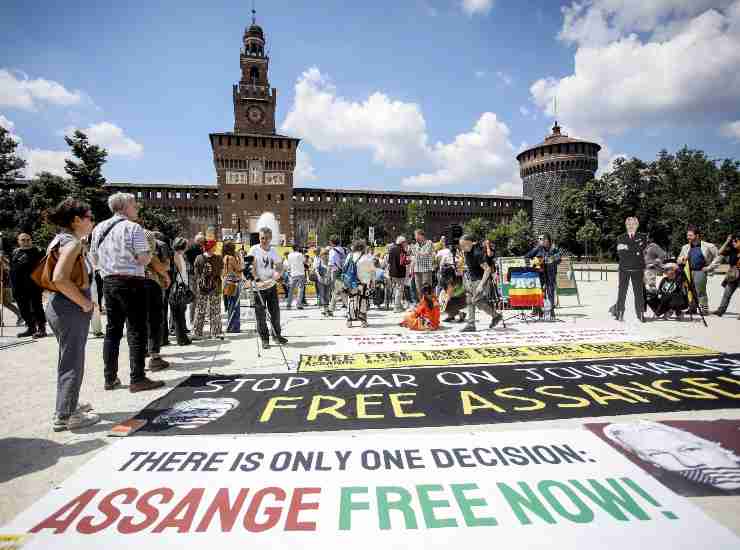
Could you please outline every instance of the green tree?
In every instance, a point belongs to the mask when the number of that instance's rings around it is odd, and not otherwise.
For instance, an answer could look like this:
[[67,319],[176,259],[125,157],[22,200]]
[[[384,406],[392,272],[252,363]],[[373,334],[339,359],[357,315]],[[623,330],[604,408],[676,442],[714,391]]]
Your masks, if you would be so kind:
[[405,230],[408,238],[413,238],[414,231],[420,228],[425,229],[427,215],[427,211],[424,205],[414,199],[406,205],[406,223]]
[[[594,252],[599,252],[598,248],[601,237],[601,231],[592,220],[587,220],[585,224],[579,229],[576,236],[579,242],[583,243],[587,254],[594,255]],[[595,245],[596,250],[593,249]]]
[[368,227],[374,226],[376,239],[381,242],[385,239],[384,226],[384,218],[378,210],[368,208],[363,204],[355,200],[349,200],[338,203],[330,221],[319,230],[321,243],[326,243],[331,235],[337,235],[343,245],[349,245],[354,238],[368,239]]
[[16,152],[18,144],[11,136],[8,130],[0,125],[0,184],[17,179],[22,177],[22,170],[26,165],[26,161],[19,157]]
[[507,252],[511,255],[516,256],[527,254],[535,238],[530,220],[525,210],[518,210],[507,225],[509,229],[509,240]]
[[160,231],[171,241],[182,233],[184,225],[177,217],[175,213],[161,208],[155,208],[147,206],[142,206],[139,211],[139,223],[147,229],[154,231]]
[[71,149],[74,158],[65,160],[65,170],[76,189],[75,193],[76,197],[89,203],[95,217],[99,221],[110,217],[111,213],[107,206],[109,192],[104,188],[106,180],[102,173],[102,169],[107,159],[108,152],[99,146],[90,143],[87,136],[81,130],[76,130],[73,136],[65,136],[65,140]]
[[491,223],[487,219],[480,217],[470,218],[470,220],[464,224],[463,229],[464,233],[475,236],[479,240],[484,238],[491,230]]

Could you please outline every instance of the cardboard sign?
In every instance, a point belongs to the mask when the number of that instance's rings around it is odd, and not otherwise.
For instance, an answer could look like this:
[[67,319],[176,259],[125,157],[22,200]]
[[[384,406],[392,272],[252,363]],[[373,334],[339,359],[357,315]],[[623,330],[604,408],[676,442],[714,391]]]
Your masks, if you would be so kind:
[[438,350],[411,350],[395,352],[386,352],[301,354],[298,372],[381,369],[409,367],[487,365],[541,361],[596,359],[706,355],[718,353],[710,349],[683,343],[675,340],[597,343],[577,343],[534,346],[494,346]]
[[544,430],[513,432],[359,437],[259,438],[135,438],[123,440],[96,455],[85,467],[2,529],[10,535],[29,533],[23,549],[145,549],[260,548],[280,549],[317,548],[385,549],[479,547],[483,541],[496,541],[496,546],[538,549],[567,548],[573,550],[628,547],[673,550],[705,548],[710,540],[712,550],[737,549],[740,540],[685,499],[672,493],[586,430]]
[[713,358],[670,358],[662,360],[625,360],[597,363],[589,362],[534,364],[511,366],[456,368],[431,368],[355,373],[280,373],[225,376],[194,375],[140,412],[137,418],[148,422],[132,438],[149,435],[201,435],[322,431],[335,430],[469,425],[676,411],[733,408],[740,406],[740,354]]
[[585,424],[587,427],[626,456],[630,460],[658,479],[661,483],[676,493],[687,496],[719,496],[740,495],[740,420],[723,420],[710,421],[684,420],[660,421],[636,420],[614,423]]

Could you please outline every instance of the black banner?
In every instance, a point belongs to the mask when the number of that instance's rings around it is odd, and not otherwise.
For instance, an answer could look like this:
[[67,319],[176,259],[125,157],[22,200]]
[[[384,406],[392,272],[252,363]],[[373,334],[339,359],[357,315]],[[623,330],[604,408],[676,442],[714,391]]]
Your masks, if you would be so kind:
[[337,373],[298,373],[243,375],[194,375],[142,411],[136,418],[148,423],[137,434],[175,435],[202,434],[284,433],[332,430],[467,425],[675,411],[735,408],[740,405],[740,354],[715,357],[644,359],[627,359],[598,362],[545,363],[509,366],[423,368]]

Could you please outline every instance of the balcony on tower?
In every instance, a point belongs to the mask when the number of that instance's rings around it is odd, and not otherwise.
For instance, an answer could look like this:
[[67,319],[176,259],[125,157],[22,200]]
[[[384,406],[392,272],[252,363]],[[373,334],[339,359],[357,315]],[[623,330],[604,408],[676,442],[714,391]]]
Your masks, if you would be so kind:
[[258,85],[245,81],[241,81],[233,86],[234,94],[237,97],[245,99],[252,99],[256,98],[265,99],[269,99],[273,96],[273,91],[268,85],[266,86]]

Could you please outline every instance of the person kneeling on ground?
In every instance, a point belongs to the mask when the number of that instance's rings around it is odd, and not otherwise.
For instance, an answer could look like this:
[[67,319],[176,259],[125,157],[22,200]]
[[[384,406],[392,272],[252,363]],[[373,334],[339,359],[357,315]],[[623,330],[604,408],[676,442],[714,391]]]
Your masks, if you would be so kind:
[[431,284],[426,284],[422,287],[421,296],[421,300],[414,310],[408,313],[400,324],[411,330],[424,331],[431,331],[439,329],[440,321],[440,306],[433,292]]

